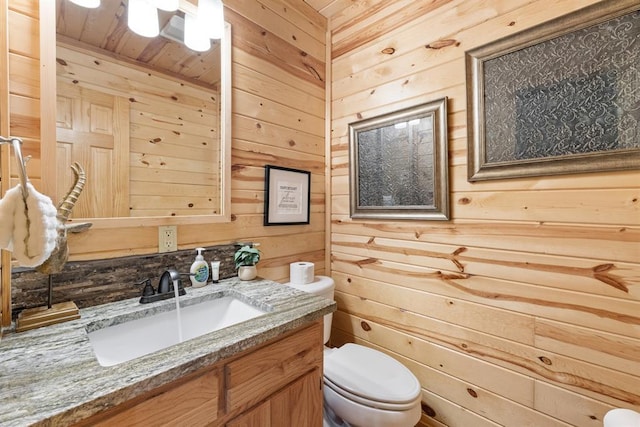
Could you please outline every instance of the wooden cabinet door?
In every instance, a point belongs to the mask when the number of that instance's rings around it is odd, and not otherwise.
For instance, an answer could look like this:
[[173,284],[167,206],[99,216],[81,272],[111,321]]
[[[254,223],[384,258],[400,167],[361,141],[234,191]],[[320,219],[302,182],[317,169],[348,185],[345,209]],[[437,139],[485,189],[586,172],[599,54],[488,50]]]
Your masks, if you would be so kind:
[[226,427],[271,427],[271,401],[266,401],[253,409],[248,411],[232,420],[226,424]]
[[271,421],[271,426],[292,426],[321,427],[323,414],[322,397],[322,374],[320,369],[316,369],[293,383],[288,387],[277,393],[270,399],[271,403],[270,413]]
[[225,382],[226,412],[231,418],[253,407],[287,387],[309,372],[322,366],[323,350],[322,344],[323,338],[323,325],[321,319],[313,325],[229,363],[225,367]]
[[282,390],[274,394],[271,398],[227,423],[225,427],[276,427],[289,426],[322,427],[322,377],[320,369],[315,369],[297,380]]

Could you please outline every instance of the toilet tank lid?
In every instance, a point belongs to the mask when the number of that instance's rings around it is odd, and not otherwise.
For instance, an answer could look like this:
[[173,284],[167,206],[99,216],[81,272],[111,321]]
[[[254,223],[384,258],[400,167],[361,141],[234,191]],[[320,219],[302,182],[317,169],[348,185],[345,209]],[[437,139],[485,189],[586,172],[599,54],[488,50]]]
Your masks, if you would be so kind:
[[369,400],[388,403],[406,403],[414,400],[421,394],[421,385],[411,371],[395,359],[379,351],[357,344],[348,343],[332,352],[325,353],[324,368],[324,374],[331,382],[353,394],[357,395]]
[[293,284],[290,282],[285,283],[285,285],[290,286],[301,291],[321,296],[333,291],[335,286],[335,283],[333,279],[327,276],[314,276],[314,281],[308,284]]

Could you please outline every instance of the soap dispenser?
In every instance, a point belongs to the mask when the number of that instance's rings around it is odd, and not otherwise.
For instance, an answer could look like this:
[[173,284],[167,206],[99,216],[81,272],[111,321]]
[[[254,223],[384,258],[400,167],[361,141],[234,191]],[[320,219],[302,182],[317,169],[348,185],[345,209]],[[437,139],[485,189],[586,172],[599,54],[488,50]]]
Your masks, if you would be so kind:
[[209,277],[209,267],[202,254],[206,250],[203,248],[196,248],[197,255],[190,269],[190,278],[193,288],[201,287],[206,285]]

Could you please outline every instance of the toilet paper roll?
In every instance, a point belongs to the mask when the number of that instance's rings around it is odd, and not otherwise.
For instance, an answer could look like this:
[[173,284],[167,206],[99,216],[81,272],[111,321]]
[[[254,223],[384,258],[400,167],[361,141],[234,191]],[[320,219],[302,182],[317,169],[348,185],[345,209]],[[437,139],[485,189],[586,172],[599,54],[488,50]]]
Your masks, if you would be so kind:
[[303,285],[311,283],[314,281],[314,264],[310,262],[296,262],[290,264],[290,282],[295,285]]

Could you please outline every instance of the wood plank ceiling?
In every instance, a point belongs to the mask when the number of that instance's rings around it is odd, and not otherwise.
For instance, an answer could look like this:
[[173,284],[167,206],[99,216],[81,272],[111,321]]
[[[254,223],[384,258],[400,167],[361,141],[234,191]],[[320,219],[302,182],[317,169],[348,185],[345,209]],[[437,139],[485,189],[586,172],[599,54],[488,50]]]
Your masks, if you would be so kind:
[[333,15],[338,13],[349,6],[354,3],[354,0],[304,0],[305,4],[306,3],[321,14],[327,18],[329,18]]
[[[219,82],[219,43],[212,42],[212,49],[202,53],[192,51],[182,44],[161,36],[153,38],[142,37],[129,30],[127,26],[127,0],[102,0],[100,7],[93,9],[82,8],[66,0],[56,0],[57,24],[57,33],[58,41],[95,50],[121,60],[130,61],[200,85],[215,87]],[[325,17],[329,17],[341,11],[352,4],[354,0],[302,0]],[[159,24],[161,29],[168,23],[174,13],[159,10]],[[193,7],[194,0],[183,0],[181,6]],[[182,12],[175,12],[182,16]]]
[[[212,48],[205,52],[194,52],[182,44],[161,36],[150,38],[140,36],[127,29],[127,0],[102,0],[100,7],[93,9],[82,8],[66,0],[56,0],[57,24],[57,33],[58,41],[95,50],[121,60],[130,61],[203,86],[214,87],[218,84],[220,78],[219,67],[219,43],[212,41]],[[169,22],[174,12],[159,11],[159,24],[161,29]]]

